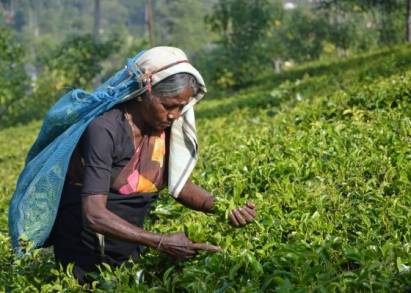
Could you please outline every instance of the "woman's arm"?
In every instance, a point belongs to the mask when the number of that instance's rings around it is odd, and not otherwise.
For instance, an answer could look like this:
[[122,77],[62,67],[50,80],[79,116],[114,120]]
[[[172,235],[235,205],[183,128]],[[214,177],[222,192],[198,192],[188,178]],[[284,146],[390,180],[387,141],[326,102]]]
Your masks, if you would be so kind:
[[[188,180],[176,200],[191,209],[204,212],[212,212],[215,205],[215,198],[203,189],[190,181],[192,180]],[[253,221],[256,217],[255,206],[251,201],[243,207],[233,209],[229,214],[229,219],[231,224],[236,227],[245,225]]]
[[106,207],[107,199],[107,195],[91,195],[82,197],[82,204],[83,220],[86,226],[96,232],[104,235],[123,240],[137,243],[154,248],[156,248],[160,240],[161,235],[149,232],[128,222],[110,211]]
[[191,209],[204,212],[209,212],[213,209],[214,205],[215,198],[199,186],[191,182],[189,179],[184,186],[176,200],[181,203],[185,206]]
[[115,238],[140,244],[154,248],[180,259],[186,259],[194,256],[197,250],[203,250],[211,252],[216,252],[221,251],[219,247],[203,243],[194,243],[188,239],[183,232],[164,234],[158,234],[146,231],[139,227],[133,225],[110,211],[106,207],[107,199],[107,195],[91,195],[82,197],[82,212],[85,225],[94,231],[101,234]]

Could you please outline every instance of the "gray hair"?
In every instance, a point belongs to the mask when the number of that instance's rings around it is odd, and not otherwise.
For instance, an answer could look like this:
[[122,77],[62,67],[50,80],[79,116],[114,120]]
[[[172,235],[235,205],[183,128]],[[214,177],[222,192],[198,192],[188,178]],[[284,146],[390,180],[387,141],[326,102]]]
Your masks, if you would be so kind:
[[195,77],[191,74],[187,73],[177,73],[166,78],[153,86],[152,90],[152,94],[158,97],[174,96],[178,95],[186,89],[191,87],[193,96],[196,96],[200,90],[200,86],[197,81]]

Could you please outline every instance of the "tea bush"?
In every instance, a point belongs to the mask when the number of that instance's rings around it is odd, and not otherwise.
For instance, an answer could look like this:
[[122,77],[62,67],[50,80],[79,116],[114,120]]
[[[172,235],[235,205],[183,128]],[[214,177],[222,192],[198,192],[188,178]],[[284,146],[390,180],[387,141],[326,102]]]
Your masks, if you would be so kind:
[[36,122],[23,127],[10,128],[0,132],[0,175],[2,179],[0,193],[0,289],[16,292],[80,292],[93,290],[97,292],[275,292],[407,291],[411,289],[411,213],[411,76],[410,47],[399,47],[335,62],[310,64],[275,76],[266,75],[259,78],[254,86],[225,98],[204,100],[197,108],[197,125],[201,142],[201,158],[193,176],[194,180],[219,198],[222,206],[233,207],[252,199],[258,208],[258,217],[255,223],[241,229],[229,227],[223,214],[209,216],[186,209],[164,194],[157,203],[146,224],[147,229],[158,232],[185,231],[192,239],[220,245],[224,251],[213,255],[202,253],[192,260],[180,264],[150,249],[135,265],[113,269],[102,265],[100,275],[94,274],[92,285],[82,287],[73,280],[70,268],[66,271],[55,267],[49,250],[34,250],[25,258],[19,259],[12,255],[6,224],[7,205],[28,148],[34,139],[40,123]]

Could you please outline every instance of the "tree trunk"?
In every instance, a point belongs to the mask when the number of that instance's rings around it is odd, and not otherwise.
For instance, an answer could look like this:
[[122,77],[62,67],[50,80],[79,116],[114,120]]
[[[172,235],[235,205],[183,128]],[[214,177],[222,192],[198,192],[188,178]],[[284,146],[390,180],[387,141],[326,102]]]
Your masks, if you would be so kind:
[[13,24],[14,22],[15,13],[14,8],[14,4],[12,0],[10,0],[9,3],[8,3],[4,1],[0,1],[0,11],[4,11],[4,19],[7,24]]
[[150,0],[146,0],[146,14],[147,26],[149,37],[150,47],[154,47],[155,42],[154,38],[153,21],[152,5],[152,1]]
[[408,0],[407,3],[407,31],[407,42],[411,43],[411,0]]
[[37,37],[39,36],[38,16],[38,10],[36,6],[37,4],[32,1],[30,1],[29,12],[29,23],[31,30],[36,38]]
[[93,33],[93,37],[96,42],[99,40],[100,26],[100,0],[95,0],[94,3],[94,22]]

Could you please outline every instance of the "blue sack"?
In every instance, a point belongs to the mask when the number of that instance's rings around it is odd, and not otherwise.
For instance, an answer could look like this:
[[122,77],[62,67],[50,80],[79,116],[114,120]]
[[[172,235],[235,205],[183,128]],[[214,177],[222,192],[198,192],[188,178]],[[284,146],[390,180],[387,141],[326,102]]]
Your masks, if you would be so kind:
[[144,50],[128,61],[127,67],[119,71],[106,82],[92,93],[78,89],[71,91],[60,98],[52,108],[48,111],[39,134],[27,156],[24,168],[17,182],[16,189],[10,202],[9,215],[9,232],[11,236],[13,249],[17,252],[21,252],[25,245],[26,241],[31,241],[34,247],[41,247],[47,239],[52,229],[56,217],[70,159],[75,148],[84,131],[92,120],[99,115],[110,109],[117,104],[139,95],[146,90],[145,85],[137,78],[143,73],[136,67],[135,62],[144,52]]

